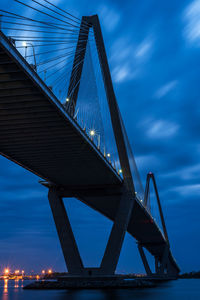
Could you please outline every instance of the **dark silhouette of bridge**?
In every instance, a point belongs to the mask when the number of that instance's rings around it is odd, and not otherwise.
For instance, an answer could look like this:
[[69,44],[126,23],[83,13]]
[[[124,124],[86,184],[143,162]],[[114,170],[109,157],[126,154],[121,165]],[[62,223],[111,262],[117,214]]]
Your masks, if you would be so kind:
[[[76,51],[74,57],[74,65],[79,64],[78,72],[72,70],[68,93],[73,101],[63,106],[52,91],[38,75],[18,51],[10,40],[0,31],[0,153],[5,157],[23,167],[43,179],[42,183],[50,190],[48,196],[63,253],[69,274],[80,276],[98,276],[113,275],[116,270],[126,231],[137,240],[139,252],[146,271],[147,275],[167,279],[176,277],[180,271],[171,251],[163,214],[154,175],[150,172],[147,177],[145,194],[142,202],[137,195],[131,170],[122,122],[114,91],[98,16],[82,17]],[[89,28],[93,29],[100,64],[104,82],[113,130],[123,177],[119,174],[75,120],[74,116],[85,55],[85,51],[79,52],[83,44],[87,45]],[[85,268],[82,261],[63,201],[66,197],[75,197],[114,222],[103,258],[99,268]],[[148,208],[148,201],[150,180],[152,180],[155,190],[156,197],[162,224],[162,231],[157,225]],[[144,249],[148,250],[155,259],[155,274],[150,267]]]

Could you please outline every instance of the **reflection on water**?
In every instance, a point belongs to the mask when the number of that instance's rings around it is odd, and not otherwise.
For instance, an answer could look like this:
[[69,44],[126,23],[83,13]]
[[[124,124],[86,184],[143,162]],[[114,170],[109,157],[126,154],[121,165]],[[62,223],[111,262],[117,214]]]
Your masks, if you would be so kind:
[[20,280],[16,279],[15,280],[14,288],[19,288],[19,281]]
[[6,278],[1,282],[4,283],[0,285],[0,288],[3,287],[3,292],[4,294],[8,293],[8,288],[21,289],[22,289],[24,285],[23,284],[24,280],[17,279],[13,280],[8,280],[10,279]]
[[156,288],[138,289],[119,289],[113,290],[109,289],[105,290],[23,290],[23,286],[25,286],[31,282],[27,280],[10,280],[6,278],[4,280],[0,280],[0,300],[32,300],[39,299],[58,300],[128,300],[161,300],[178,300],[176,299],[187,300],[193,299],[195,300],[200,299],[200,280],[196,279],[182,280],[173,281],[160,284]]
[[8,292],[8,279],[4,279],[4,288],[3,292],[4,294]]

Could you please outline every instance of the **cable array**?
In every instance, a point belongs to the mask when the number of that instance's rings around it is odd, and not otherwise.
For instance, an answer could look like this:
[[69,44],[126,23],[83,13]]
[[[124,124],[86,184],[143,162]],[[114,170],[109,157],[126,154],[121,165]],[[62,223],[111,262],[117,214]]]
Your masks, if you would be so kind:
[[[117,172],[122,177],[124,172],[121,168],[110,116],[106,92],[103,79],[101,66],[99,60],[99,55],[95,40],[93,28],[86,22],[84,18],[80,19],[65,10],[58,7],[54,4],[47,0],[30,0],[28,3],[23,0],[12,0],[30,11],[33,17],[22,16],[15,12],[11,12],[0,9],[0,19],[1,31],[8,36],[10,40],[20,53],[51,90],[62,104],[67,113],[76,121],[79,126]],[[143,199],[144,193],[130,145],[131,144],[127,144],[134,182],[137,186],[136,189],[141,199]],[[127,143],[128,139],[122,122]]]
[[[13,12],[0,9],[0,20],[1,30],[10,40],[20,53],[51,90],[62,104],[66,111],[78,124],[85,133],[113,167],[120,175],[121,171],[115,141],[112,129],[105,91],[93,30],[87,22],[74,16],[65,10],[46,0],[32,0],[27,3],[25,0],[12,0],[29,10],[31,17],[21,15],[14,11]],[[73,95],[78,86],[78,96],[76,104],[73,101]],[[82,73],[80,79],[76,80],[77,75],[80,71],[82,67]],[[79,47],[77,50],[77,43],[79,40]],[[75,54],[78,56],[75,61]]]

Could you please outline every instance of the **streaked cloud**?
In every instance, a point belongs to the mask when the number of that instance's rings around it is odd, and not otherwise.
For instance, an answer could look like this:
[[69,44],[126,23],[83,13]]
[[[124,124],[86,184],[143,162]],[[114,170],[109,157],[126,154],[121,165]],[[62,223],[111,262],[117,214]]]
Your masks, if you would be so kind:
[[180,195],[185,196],[195,196],[200,195],[200,184],[189,184],[187,185],[177,186],[171,189],[170,191],[174,191],[179,193]]
[[111,32],[115,30],[119,23],[120,19],[120,15],[117,11],[112,8],[109,7],[105,5],[103,5],[98,8],[99,13],[100,17],[103,24],[103,25],[108,32]]
[[200,42],[200,0],[194,0],[187,6],[184,12],[183,18],[185,23],[184,34],[184,36],[188,42]]
[[172,80],[174,81],[171,81],[160,87],[156,92],[154,96],[156,97],[154,98],[158,98],[158,99],[163,97],[165,96],[174,89],[175,89],[178,83],[178,81],[176,80]]
[[178,177],[183,180],[194,180],[200,177],[200,164],[196,164],[188,167],[184,167],[176,171],[163,174],[162,173],[162,177],[167,178]]
[[118,83],[122,82],[126,80],[130,80],[134,78],[135,76],[136,78],[137,72],[138,71],[135,71],[131,70],[129,66],[127,65],[126,65],[121,64],[117,66],[113,69],[112,73],[113,81],[117,83]]
[[163,120],[160,120],[153,122],[150,124],[149,123],[149,128],[147,131],[147,136],[151,138],[157,139],[158,138],[169,138],[174,136],[177,132],[179,128],[178,124]]
[[131,38],[127,36],[122,38],[120,38],[115,41],[112,47],[112,51],[111,60],[114,66],[112,73],[114,82],[120,83],[126,80],[131,80],[139,76],[140,72],[141,74],[143,69],[145,60],[149,58],[150,51],[152,50],[153,44],[153,40],[149,38],[145,38],[141,43],[134,45],[136,44],[129,39]]
[[151,38],[146,38],[136,49],[135,53],[135,57],[138,59],[145,58],[147,58],[151,51],[153,47],[153,39]]

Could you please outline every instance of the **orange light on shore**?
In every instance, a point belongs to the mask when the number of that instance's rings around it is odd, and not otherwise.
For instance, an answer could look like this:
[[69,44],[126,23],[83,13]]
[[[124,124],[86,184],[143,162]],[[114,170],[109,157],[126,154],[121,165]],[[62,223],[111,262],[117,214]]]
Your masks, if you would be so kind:
[[6,268],[4,271],[4,273],[8,275],[10,272],[9,268]]
[[45,274],[45,270],[42,270],[42,274]]
[[52,270],[50,268],[48,271],[49,274],[52,274]]
[[20,272],[20,270],[15,270],[15,274],[19,274]]
[[38,275],[36,275],[36,280],[39,280],[40,278],[40,276]]

